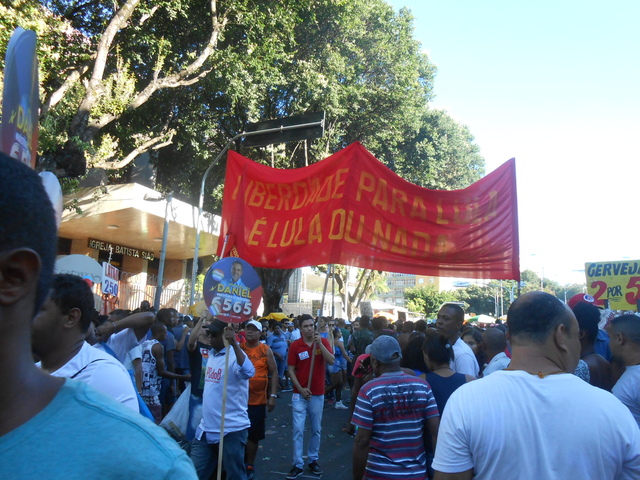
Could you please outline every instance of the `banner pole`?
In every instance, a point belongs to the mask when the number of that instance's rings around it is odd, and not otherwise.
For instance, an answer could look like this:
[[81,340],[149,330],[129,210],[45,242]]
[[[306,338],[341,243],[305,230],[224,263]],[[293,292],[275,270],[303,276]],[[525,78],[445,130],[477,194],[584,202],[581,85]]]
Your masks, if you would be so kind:
[[222,480],[222,464],[223,454],[224,432],[225,415],[226,411],[227,388],[229,365],[229,342],[223,335],[223,339],[225,346],[225,364],[223,386],[223,390],[221,412],[220,435],[219,441],[217,473],[217,480]]
[[[313,372],[316,354],[315,356],[316,344],[315,338],[313,342],[312,341],[311,363],[309,376],[307,384],[307,389],[311,390],[311,385],[313,376]],[[315,329],[314,327],[314,337],[317,330],[317,325]]]
[[220,259],[224,258],[225,256],[226,248],[228,241],[229,234],[225,235],[225,239],[224,241]]
[[326,293],[327,291],[329,274],[331,266],[332,265],[328,265],[327,267],[327,271],[325,279],[321,304],[320,308],[320,312],[319,316],[324,316],[324,306]]

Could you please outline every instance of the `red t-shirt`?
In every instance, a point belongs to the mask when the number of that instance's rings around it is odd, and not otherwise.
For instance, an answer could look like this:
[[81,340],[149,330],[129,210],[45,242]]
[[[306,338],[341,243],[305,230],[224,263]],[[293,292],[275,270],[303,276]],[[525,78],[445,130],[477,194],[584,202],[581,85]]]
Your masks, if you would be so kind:
[[[299,383],[303,388],[307,388],[311,363],[311,353],[312,347],[307,345],[302,337],[290,344],[288,355],[288,365],[295,367],[295,373]],[[311,395],[323,395],[325,391],[325,361],[320,346],[316,344],[315,353],[315,358],[311,389]],[[331,347],[327,339],[321,338],[321,340],[327,350],[331,352]],[[294,392],[299,393],[295,387],[294,385]]]

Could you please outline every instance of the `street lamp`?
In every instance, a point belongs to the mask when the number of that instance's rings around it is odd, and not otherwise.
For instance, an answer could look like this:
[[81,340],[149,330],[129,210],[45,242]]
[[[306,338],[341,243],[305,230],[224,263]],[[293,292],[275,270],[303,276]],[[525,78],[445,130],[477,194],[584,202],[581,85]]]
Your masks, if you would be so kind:
[[318,112],[299,116],[290,117],[247,125],[247,129],[241,133],[234,136],[212,162],[203,175],[200,191],[193,262],[189,306],[194,304],[200,236],[200,224],[203,208],[205,184],[209,173],[236,140],[242,138],[246,146],[263,146],[275,143],[280,143],[323,137],[324,131],[325,112]]
[[164,198],[162,197],[158,198],[148,197],[145,193],[144,200],[149,201],[161,201],[166,199],[163,233],[160,256],[156,291],[154,298],[154,308],[160,308],[160,300],[163,287],[163,279],[166,256],[167,245],[169,225],[169,220],[168,213],[171,206],[173,193],[171,192]]

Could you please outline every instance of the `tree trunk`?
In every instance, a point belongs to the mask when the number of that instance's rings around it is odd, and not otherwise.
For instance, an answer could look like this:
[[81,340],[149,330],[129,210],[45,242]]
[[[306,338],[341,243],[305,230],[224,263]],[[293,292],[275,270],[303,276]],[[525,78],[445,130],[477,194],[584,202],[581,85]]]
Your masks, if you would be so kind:
[[273,312],[277,312],[280,307],[282,296],[287,286],[287,282],[293,273],[295,269],[282,269],[260,268],[255,268],[262,282],[264,307],[263,317]]

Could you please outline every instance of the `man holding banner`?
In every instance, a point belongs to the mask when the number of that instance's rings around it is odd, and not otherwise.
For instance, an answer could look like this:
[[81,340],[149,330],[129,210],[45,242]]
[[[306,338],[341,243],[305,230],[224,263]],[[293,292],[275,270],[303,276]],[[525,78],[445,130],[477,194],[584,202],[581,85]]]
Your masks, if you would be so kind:
[[[207,361],[203,397],[203,417],[196,431],[191,450],[191,457],[199,478],[203,480],[208,480],[217,467],[223,407],[223,398],[226,393],[226,408],[224,412],[224,441],[223,445],[224,455],[224,469],[229,479],[246,480],[246,471],[244,461],[245,451],[250,423],[247,411],[249,388],[249,380],[255,373],[254,367],[236,341],[234,329],[218,319],[214,319],[207,328],[212,348]],[[229,354],[228,373],[225,369],[225,356],[227,348],[231,348]],[[226,391],[224,393],[225,371],[228,375]],[[229,345],[225,347],[225,339]]]
[[325,364],[333,365],[335,359],[329,342],[314,330],[314,323],[311,315],[301,315],[300,326],[302,337],[291,344],[288,355],[288,373],[293,384],[294,392],[292,397],[293,417],[293,441],[294,453],[293,466],[286,479],[295,479],[303,473],[303,438],[306,418],[308,415],[311,423],[311,434],[307,452],[308,466],[314,475],[322,475],[322,471],[317,462],[319,456],[321,424],[324,401],[325,385]]

